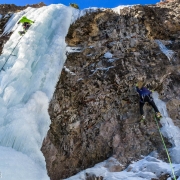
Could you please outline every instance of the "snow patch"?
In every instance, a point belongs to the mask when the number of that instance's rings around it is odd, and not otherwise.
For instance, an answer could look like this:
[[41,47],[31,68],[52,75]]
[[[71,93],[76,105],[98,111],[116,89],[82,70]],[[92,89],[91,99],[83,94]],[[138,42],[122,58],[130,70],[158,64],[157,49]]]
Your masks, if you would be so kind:
[[108,62],[113,63],[115,60],[116,59],[109,59]]
[[105,8],[91,7],[80,10],[81,9],[76,9],[72,7],[70,7],[72,10],[72,18],[71,23],[72,23],[76,20],[85,15],[91,13],[98,11],[99,9],[103,11],[103,10],[107,10]]
[[[90,174],[94,174],[97,177],[101,176],[105,178],[103,179],[110,180],[125,180],[123,179],[130,180],[142,180],[159,179],[157,178],[164,174],[171,174],[171,169],[169,164],[155,158],[151,156],[148,156],[137,162],[135,162],[127,167],[128,168],[123,171],[119,172],[111,172],[106,168],[108,160],[105,161],[97,164],[94,167],[86,169],[87,170],[82,171],[74,176],[71,177],[66,179],[67,180],[79,180],[86,179],[86,173]],[[178,175],[179,171],[176,170],[179,169],[180,169],[180,165],[174,164],[173,165],[176,175]],[[115,160],[115,164],[117,163]]]
[[113,57],[113,56],[110,52],[106,52],[104,55],[105,58],[109,59]]
[[109,66],[111,67],[103,68],[105,67],[94,69],[96,70],[90,70],[94,73],[89,76],[95,75],[94,74],[98,71],[105,71],[105,74],[108,70],[109,72],[109,69],[114,68],[114,66]]
[[129,11],[131,7],[135,5],[121,5],[119,6],[118,6],[114,8],[111,9],[116,13],[121,14],[121,9],[125,8],[129,8]]
[[69,53],[81,52],[82,50],[82,48],[80,47],[66,47],[66,52]]
[[71,69],[68,69],[65,65],[64,67],[65,71],[71,74],[72,75],[77,75],[73,72],[69,70]]

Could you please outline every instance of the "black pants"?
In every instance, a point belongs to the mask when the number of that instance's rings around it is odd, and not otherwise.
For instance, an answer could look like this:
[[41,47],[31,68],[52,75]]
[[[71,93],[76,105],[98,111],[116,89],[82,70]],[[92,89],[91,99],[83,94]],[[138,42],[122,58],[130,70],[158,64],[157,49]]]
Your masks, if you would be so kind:
[[143,107],[145,103],[146,102],[147,102],[154,108],[155,112],[159,112],[159,111],[153,100],[151,96],[146,96],[143,98],[141,98],[140,105],[140,114],[143,115],[144,115]]
[[26,31],[28,30],[31,25],[30,23],[23,23],[23,30]]

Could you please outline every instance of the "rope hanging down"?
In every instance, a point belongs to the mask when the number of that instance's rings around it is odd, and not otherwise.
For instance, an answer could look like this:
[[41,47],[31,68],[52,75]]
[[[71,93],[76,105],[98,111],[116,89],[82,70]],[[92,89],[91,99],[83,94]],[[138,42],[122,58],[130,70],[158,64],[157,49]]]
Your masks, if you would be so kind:
[[155,118],[154,118],[156,122],[160,135],[165,149],[167,155],[171,168],[174,180],[177,180],[175,175],[174,171],[171,160],[169,153],[165,144],[165,142],[161,132],[160,129],[158,122],[156,118],[156,115]]
[[5,71],[4,67],[9,59],[12,55],[13,52],[19,43],[23,36],[21,36],[21,37],[14,48],[13,49],[9,56],[6,60],[3,66],[2,66],[0,71],[3,70]]

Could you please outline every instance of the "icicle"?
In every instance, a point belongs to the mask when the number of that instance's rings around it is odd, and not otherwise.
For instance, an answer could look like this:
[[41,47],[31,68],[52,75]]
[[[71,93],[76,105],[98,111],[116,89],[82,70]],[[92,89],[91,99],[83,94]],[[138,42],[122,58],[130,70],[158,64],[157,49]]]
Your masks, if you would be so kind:
[[175,52],[171,50],[168,50],[164,44],[159,40],[155,40],[155,42],[159,45],[160,49],[168,58],[171,63],[171,60],[174,60],[174,56]]

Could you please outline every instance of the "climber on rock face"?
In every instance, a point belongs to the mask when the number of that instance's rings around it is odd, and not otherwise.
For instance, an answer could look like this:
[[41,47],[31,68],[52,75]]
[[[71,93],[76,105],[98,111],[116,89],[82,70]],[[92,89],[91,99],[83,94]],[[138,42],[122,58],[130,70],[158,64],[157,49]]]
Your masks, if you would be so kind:
[[140,108],[141,120],[143,121],[145,118],[144,114],[143,107],[145,103],[146,102],[147,102],[152,106],[156,113],[156,116],[158,119],[162,117],[156,105],[155,104],[151,95],[152,93],[152,91],[151,91],[142,85],[145,84],[141,81],[139,81],[136,85],[136,90],[139,94],[140,98],[140,103],[139,101]]
[[31,20],[24,16],[19,20],[18,24],[21,23],[22,23],[23,29],[23,31],[22,31],[17,32],[21,35],[25,34],[31,25],[31,24],[35,22]]

